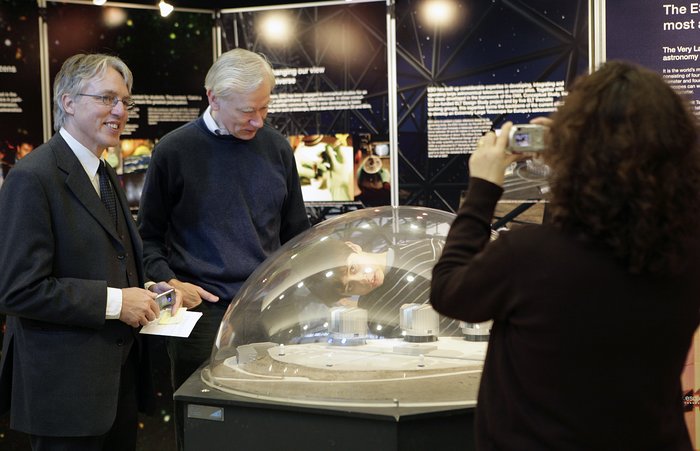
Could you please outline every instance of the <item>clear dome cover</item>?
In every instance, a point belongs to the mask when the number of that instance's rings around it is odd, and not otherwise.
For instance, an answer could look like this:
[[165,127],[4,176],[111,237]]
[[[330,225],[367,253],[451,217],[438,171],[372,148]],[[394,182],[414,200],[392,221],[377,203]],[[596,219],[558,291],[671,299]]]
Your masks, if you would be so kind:
[[467,324],[441,316],[429,304],[431,271],[440,255],[454,215],[440,210],[403,206],[358,210],[324,221],[287,243],[266,261],[250,276],[230,305],[221,323],[208,366],[202,372],[202,379],[207,385],[232,394],[291,403],[342,406],[384,406],[467,405],[474,403],[486,349],[487,329],[483,325]]

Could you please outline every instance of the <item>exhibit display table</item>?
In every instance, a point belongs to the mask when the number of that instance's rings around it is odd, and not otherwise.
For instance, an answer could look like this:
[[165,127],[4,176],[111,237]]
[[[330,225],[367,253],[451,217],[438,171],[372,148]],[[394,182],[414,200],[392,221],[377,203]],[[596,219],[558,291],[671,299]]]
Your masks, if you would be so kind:
[[283,450],[287,451],[317,449],[322,450],[428,450],[474,449],[474,406],[444,407],[400,407],[353,407],[311,406],[263,400],[226,393],[212,388],[201,381],[201,370],[194,374],[173,395],[179,407],[183,407],[185,414],[185,451],[192,451],[221,449],[255,451]]

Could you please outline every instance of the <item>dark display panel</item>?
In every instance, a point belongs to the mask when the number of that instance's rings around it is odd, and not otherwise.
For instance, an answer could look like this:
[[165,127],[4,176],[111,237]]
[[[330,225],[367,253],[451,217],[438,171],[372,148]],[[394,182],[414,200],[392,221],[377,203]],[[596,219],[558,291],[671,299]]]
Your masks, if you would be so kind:
[[[203,84],[206,72],[214,59],[212,31],[213,17],[211,13],[175,12],[163,19],[156,9],[99,7],[88,4],[71,4],[50,1],[42,12],[48,32],[49,75],[50,85],[65,58],[77,53],[102,52],[117,55],[128,64],[134,75],[133,95],[139,107],[131,112],[127,132],[118,149],[110,149],[107,159],[125,173],[121,176],[129,199],[137,206],[144,171],[153,145],[161,136],[199,114],[206,106]],[[39,42],[39,9],[35,0],[0,0],[0,26],[2,33],[0,52],[0,150],[3,164],[3,173],[13,165],[16,158],[43,143],[42,91]],[[138,450],[175,450],[172,413],[173,407],[168,356],[161,336],[149,340],[154,361],[153,367],[157,393],[157,412],[152,416],[140,416]],[[30,450],[28,435],[9,429],[9,414],[0,419],[0,449]],[[4,323],[4,317],[0,316],[0,339]]]
[[[588,2],[581,0],[493,0],[464,0],[452,3],[453,9],[448,12],[449,24],[437,25],[428,21],[426,8],[431,2],[423,0],[406,0],[396,4],[400,203],[426,206],[456,211],[461,193],[466,189],[468,177],[468,154],[474,149],[476,140],[492,126],[497,129],[507,120],[519,123],[551,113],[571,80],[588,69]],[[516,202],[539,201],[544,195],[545,185],[542,167],[519,166],[507,177],[504,198]]]
[[[638,8],[638,3],[630,0],[607,1],[605,13],[605,48],[607,60],[618,59],[633,61],[661,74],[667,82],[688,99],[696,115],[700,117],[700,42],[697,37],[700,27],[700,3],[692,2],[671,2],[659,0],[647,0],[644,8]],[[684,407],[686,423],[695,449],[700,441],[700,358],[697,351],[700,347],[700,335],[695,335],[681,378],[683,391],[682,400]]]
[[138,106],[130,112],[128,125],[122,136],[121,149],[109,149],[108,162],[121,172],[133,205],[137,207],[142,176],[150,160],[151,151],[156,141],[168,132],[199,116],[207,105],[204,87],[204,78],[214,59],[212,35],[213,17],[208,13],[174,12],[164,19],[157,10],[55,3],[51,2],[47,8],[47,22],[49,46],[50,76],[52,80],[65,59],[74,54],[84,52],[102,52],[118,56],[127,63],[134,75],[132,95]]
[[35,5],[25,0],[3,0],[0,4],[0,27],[2,39],[0,49],[0,184],[17,159],[21,158],[43,142],[40,65],[38,12]]
[[[605,41],[606,59],[619,59],[632,61],[656,71],[662,75],[668,83],[689,99],[696,114],[700,116],[700,42],[697,37],[700,26],[700,3],[692,2],[671,2],[660,0],[645,1],[645,8],[638,8],[638,2],[627,0],[619,0],[614,2],[607,2],[606,7]],[[635,14],[629,14],[633,9]]]
[[[24,0],[0,0],[0,183],[1,187],[5,177],[17,161],[26,155],[43,142],[42,112],[38,12],[35,4]],[[0,419],[0,449],[29,449],[28,439],[21,434],[9,429],[9,416]],[[0,314],[0,346],[4,339],[5,316]],[[0,236],[0,246],[12,245]]]
[[[325,5],[222,13],[223,51],[238,47],[265,54],[275,69],[277,84],[273,97],[268,121],[291,139],[300,172],[307,173],[310,168],[319,173],[317,177],[301,175],[305,201],[340,203],[361,201],[366,205],[390,204],[387,53],[386,6],[382,1],[355,4]],[[324,143],[309,144],[318,139]]]

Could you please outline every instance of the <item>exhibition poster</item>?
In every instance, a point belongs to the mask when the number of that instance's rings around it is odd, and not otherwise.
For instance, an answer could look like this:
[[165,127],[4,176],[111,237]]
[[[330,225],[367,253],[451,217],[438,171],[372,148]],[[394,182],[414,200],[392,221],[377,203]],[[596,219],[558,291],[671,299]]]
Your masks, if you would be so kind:
[[[498,130],[505,122],[528,123],[532,118],[551,114],[565,95],[567,86],[578,75],[587,72],[588,24],[587,2],[572,0],[545,0],[534,2],[444,2],[441,10],[435,7],[436,2],[408,0],[396,3],[399,152],[400,203],[426,205],[455,212],[468,184],[468,159],[480,137],[491,129]],[[517,163],[511,167],[505,182],[503,200],[515,204],[544,202],[548,191],[546,179],[548,169],[540,160]]]
[[274,68],[277,86],[272,96],[268,121],[288,137],[295,154],[305,202],[317,205],[338,205],[361,202],[365,206],[387,205],[391,203],[388,100],[386,6],[384,2],[365,2],[353,4],[315,4],[300,8],[293,5],[256,9],[222,10],[223,51],[238,47],[265,54]]
[[0,49],[0,187],[4,178],[17,161],[26,155],[43,142],[41,90],[36,87],[41,85],[40,75],[38,14],[34,5],[27,1],[13,0],[0,3],[0,28],[3,32],[2,36],[3,42]]
[[[161,17],[157,10],[141,9],[116,6],[95,7],[91,5],[49,3],[47,10],[47,25],[49,41],[50,77],[54,77],[64,59],[78,52],[94,51],[117,55],[128,64],[134,75],[132,97],[137,106],[129,113],[129,120],[122,136],[120,148],[107,150],[106,159],[121,175],[131,206],[137,208],[144,175],[154,146],[158,139],[170,131],[198,117],[207,106],[203,84],[206,73],[214,59],[212,39],[212,13],[174,12],[166,18]],[[80,28],[82,33],[75,33],[75,28]]]
[[[660,73],[669,84],[688,98],[696,114],[700,115],[700,40],[700,2],[645,0],[645,8],[639,8],[638,3],[630,0],[619,0],[614,2],[610,1],[606,4],[605,48],[607,60],[618,59],[633,61]],[[636,14],[628,14],[632,7]]]
[[[617,59],[633,61],[657,72],[673,87],[688,99],[696,115],[700,116],[700,23],[700,3],[684,1],[645,0],[643,8],[639,7],[639,1],[629,0],[606,1],[605,18],[605,60]],[[683,394],[682,401],[685,408],[685,418],[695,450],[700,443],[700,334],[696,333],[681,378]]]

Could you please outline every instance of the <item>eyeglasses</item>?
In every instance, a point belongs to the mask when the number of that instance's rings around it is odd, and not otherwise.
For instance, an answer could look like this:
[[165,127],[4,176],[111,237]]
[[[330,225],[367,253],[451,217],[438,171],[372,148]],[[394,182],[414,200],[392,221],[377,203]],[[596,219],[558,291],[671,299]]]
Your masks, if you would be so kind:
[[94,98],[100,100],[103,105],[113,108],[121,101],[124,106],[127,110],[131,110],[137,105],[132,99],[127,97],[120,99],[119,97],[110,95],[100,95],[84,94],[80,93],[79,96],[85,96]]

